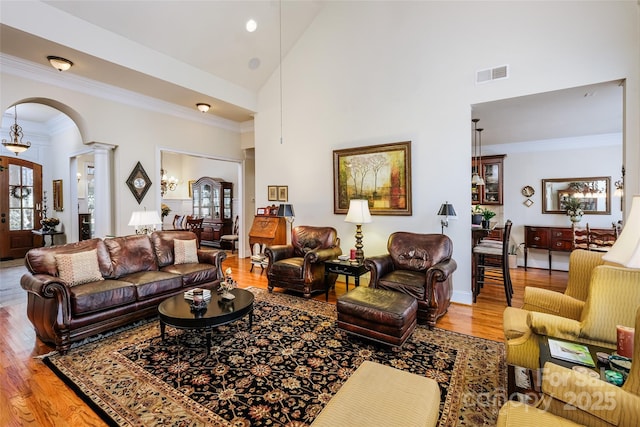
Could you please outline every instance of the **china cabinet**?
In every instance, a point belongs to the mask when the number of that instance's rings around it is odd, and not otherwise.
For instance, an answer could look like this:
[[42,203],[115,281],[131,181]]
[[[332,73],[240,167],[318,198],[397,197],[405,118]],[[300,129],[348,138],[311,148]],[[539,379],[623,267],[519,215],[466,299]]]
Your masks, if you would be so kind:
[[232,202],[233,194],[232,189],[233,183],[225,181],[219,178],[202,177],[193,184],[192,189],[193,217],[199,218],[203,218],[203,228],[201,234],[201,244],[220,248],[220,239],[222,235],[227,235],[232,234],[233,224],[233,215]]
[[[503,160],[506,155],[495,155],[493,156],[486,156],[480,157],[480,161],[481,167],[479,173],[485,182],[485,186],[477,186],[472,183],[472,204],[493,205],[503,205]],[[472,164],[472,173],[475,172],[476,166]]]

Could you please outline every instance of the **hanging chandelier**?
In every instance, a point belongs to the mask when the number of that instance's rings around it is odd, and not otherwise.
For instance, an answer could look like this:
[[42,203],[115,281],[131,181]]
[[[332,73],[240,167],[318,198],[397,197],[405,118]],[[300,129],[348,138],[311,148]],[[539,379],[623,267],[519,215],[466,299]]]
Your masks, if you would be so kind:
[[160,183],[161,191],[161,196],[163,197],[167,191],[174,191],[177,187],[179,180],[173,176],[168,178],[165,170],[161,168],[161,185]]
[[23,132],[21,127],[17,123],[17,105],[14,105],[14,124],[10,128],[10,140],[3,139],[1,144],[9,150],[13,152],[17,155],[25,151],[30,148],[31,144],[32,143],[28,141],[24,142],[22,140],[23,136]]

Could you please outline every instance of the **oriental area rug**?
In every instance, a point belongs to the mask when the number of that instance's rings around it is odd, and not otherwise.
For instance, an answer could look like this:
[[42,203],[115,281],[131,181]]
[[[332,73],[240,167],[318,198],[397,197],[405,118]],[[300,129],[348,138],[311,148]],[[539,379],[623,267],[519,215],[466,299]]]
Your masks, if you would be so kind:
[[506,374],[504,344],[451,332],[419,326],[401,349],[380,346],[346,334],[336,328],[336,305],[250,288],[255,295],[253,328],[249,330],[246,318],[214,330],[211,353],[206,352],[205,338],[201,332],[168,328],[163,342],[157,319],[96,341],[72,348],[66,355],[54,354],[45,358],[45,362],[91,406],[109,425],[128,426],[261,426],[301,427],[310,425],[325,405],[363,361],[369,360],[437,380],[441,391],[439,427],[495,425],[498,411],[506,398]]

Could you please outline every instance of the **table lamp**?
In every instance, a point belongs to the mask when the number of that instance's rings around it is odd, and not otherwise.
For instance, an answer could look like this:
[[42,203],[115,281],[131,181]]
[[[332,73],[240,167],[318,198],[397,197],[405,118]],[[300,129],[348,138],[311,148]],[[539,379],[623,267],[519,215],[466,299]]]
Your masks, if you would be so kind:
[[362,231],[362,224],[368,223],[372,222],[368,204],[368,200],[360,199],[351,199],[349,209],[345,221],[356,224],[356,232],[355,236],[356,240],[356,259],[358,263],[362,263],[364,259],[364,256],[362,240],[363,236]]
[[437,215],[445,217],[441,221],[441,233],[444,234],[444,228],[448,226],[448,220],[451,216],[451,218],[458,218],[454,208],[452,204],[449,204],[447,200],[440,208]]
[[157,211],[145,211],[134,211],[132,214],[128,225],[135,227],[136,234],[150,234],[156,230],[156,224],[162,224],[162,221]]

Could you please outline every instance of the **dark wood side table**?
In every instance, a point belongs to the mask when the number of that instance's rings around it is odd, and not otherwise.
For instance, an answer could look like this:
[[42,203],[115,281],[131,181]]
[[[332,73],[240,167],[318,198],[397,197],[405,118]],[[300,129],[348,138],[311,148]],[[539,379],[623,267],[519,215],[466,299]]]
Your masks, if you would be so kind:
[[[550,337],[542,336],[539,343],[540,353],[540,365],[542,368],[547,361],[570,369],[574,366],[584,366],[577,363],[554,358],[551,356],[548,341]],[[615,349],[607,348],[589,344],[579,343],[584,345],[588,348],[596,367],[591,367],[585,366],[586,368],[591,369],[599,373],[602,380],[605,380],[604,370],[605,372],[606,366],[598,361],[596,354],[600,352],[611,354],[616,351]],[[572,341],[562,339],[550,338],[559,341],[571,343]]]
[[54,236],[64,234],[64,232],[60,231],[50,231],[36,230],[32,230],[32,234],[39,235],[43,237],[42,246],[46,246],[46,236],[50,236],[50,246],[54,246]]
[[359,286],[359,278],[368,271],[363,263],[352,263],[349,261],[331,260],[329,261],[325,261],[325,283],[326,301],[328,301],[329,285],[328,277],[330,273],[341,274],[345,276],[346,282],[346,289],[348,293],[349,277],[355,277],[355,287]]

